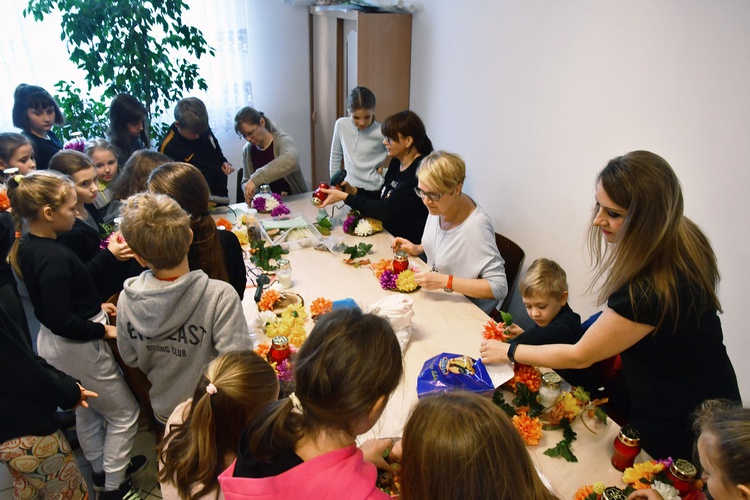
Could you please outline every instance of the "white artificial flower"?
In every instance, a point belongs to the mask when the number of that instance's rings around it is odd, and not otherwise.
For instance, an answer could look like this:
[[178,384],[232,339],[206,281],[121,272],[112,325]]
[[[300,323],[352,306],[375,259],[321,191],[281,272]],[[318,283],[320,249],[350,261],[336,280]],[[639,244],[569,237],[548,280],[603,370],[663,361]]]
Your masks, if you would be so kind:
[[674,487],[665,483],[659,481],[655,481],[652,485],[652,489],[658,492],[662,496],[664,500],[680,500],[679,491]]
[[278,206],[279,206],[279,203],[277,199],[272,196],[268,195],[264,195],[266,199],[265,206],[266,211],[271,211]]
[[355,235],[360,236],[368,236],[373,234],[374,230],[372,225],[367,219],[363,218],[358,221],[357,225],[354,230]]
[[264,334],[267,325],[276,322],[277,318],[276,314],[272,311],[262,311],[254,318],[252,326],[252,330],[257,334]]

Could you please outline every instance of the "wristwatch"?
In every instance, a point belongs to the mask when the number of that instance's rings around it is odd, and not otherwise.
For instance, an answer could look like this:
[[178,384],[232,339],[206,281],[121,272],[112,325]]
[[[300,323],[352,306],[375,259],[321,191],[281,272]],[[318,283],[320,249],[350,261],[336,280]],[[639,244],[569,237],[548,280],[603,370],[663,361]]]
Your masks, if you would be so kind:
[[453,276],[451,275],[449,275],[447,284],[445,288],[444,289],[445,292],[451,293],[454,291],[452,287],[453,281]]

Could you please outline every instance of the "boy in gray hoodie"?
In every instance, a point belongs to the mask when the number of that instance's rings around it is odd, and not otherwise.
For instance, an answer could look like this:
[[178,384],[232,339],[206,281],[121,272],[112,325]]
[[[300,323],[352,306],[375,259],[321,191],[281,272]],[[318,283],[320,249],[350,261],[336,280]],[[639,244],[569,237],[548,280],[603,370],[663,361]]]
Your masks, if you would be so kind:
[[192,238],[189,217],[173,199],[162,194],[142,193],[129,197],[122,209],[121,232],[141,265],[150,268],[138,276],[127,280],[118,302],[117,319],[118,347],[126,364],[139,367],[151,382],[150,398],[156,418],[165,424],[177,404],[191,397],[204,366],[221,353],[253,348],[239,297],[232,286],[222,281],[211,279],[201,270],[190,271],[187,257]]

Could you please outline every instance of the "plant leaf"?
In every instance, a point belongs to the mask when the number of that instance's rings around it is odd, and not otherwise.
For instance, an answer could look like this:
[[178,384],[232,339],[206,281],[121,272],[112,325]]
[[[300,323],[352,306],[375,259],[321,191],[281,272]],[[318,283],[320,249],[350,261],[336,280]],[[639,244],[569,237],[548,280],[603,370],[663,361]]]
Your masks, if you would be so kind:
[[547,449],[543,453],[548,456],[555,458],[556,457],[560,457],[564,458],[567,462],[578,462],[577,456],[575,456],[570,448],[570,444],[564,440],[560,440],[555,447]]

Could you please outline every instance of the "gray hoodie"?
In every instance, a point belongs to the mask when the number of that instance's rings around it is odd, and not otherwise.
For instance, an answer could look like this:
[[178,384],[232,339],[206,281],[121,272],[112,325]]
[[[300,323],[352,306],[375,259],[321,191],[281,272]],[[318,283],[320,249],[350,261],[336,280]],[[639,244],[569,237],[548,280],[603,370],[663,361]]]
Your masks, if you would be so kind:
[[239,296],[232,286],[222,281],[211,279],[201,270],[195,270],[173,281],[165,281],[155,278],[150,270],[125,281],[118,303],[117,319],[118,347],[125,364],[138,367],[145,373],[152,384],[150,398],[155,413],[165,421],[178,404],[192,396],[201,373],[205,366],[220,354],[245,349],[253,349]]

